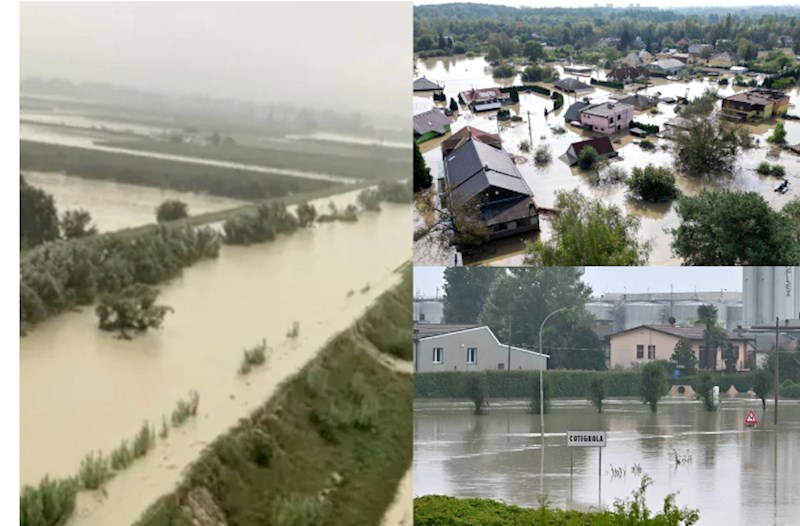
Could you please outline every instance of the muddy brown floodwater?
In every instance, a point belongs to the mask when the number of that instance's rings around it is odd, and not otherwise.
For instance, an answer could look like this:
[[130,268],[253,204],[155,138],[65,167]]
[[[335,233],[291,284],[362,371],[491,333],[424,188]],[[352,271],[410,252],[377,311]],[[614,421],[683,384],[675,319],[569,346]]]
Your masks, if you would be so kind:
[[[545,109],[552,110],[554,102],[542,94],[520,93],[520,104],[508,106],[512,114],[521,116],[524,122],[501,124],[496,120],[496,111],[473,113],[467,109],[460,110],[450,128],[453,134],[465,126],[473,126],[491,133],[500,133],[504,147],[510,154],[526,158],[518,168],[534,193],[537,204],[547,208],[554,208],[556,191],[578,189],[584,194],[618,206],[641,219],[639,240],[652,243],[649,265],[678,265],[681,261],[671,253],[671,235],[663,231],[679,226],[679,220],[674,204],[652,204],[630,199],[624,184],[597,185],[589,175],[576,168],[571,168],[560,159],[570,144],[588,137],[582,130],[565,124],[563,116],[570,104],[585,97],[596,103],[609,100],[615,91],[599,87],[590,91],[566,95],[564,108],[545,116]],[[677,174],[677,185],[686,195],[695,195],[703,189],[726,188],[758,192],[777,210],[800,193],[800,156],[773,149],[766,140],[774,127],[774,121],[758,126],[749,126],[750,132],[758,143],[755,148],[740,153],[736,170],[730,179],[713,183]],[[450,57],[416,61],[416,74],[444,84],[447,104],[461,92],[469,89],[523,84],[519,75],[512,79],[492,79],[491,69],[483,58]],[[652,164],[674,168],[673,154],[661,149],[662,145],[669,147],[672,141],[653,138],[658,148],[651,152],[644,151],[626,135],[615,147],[620,156],[609,164],[623,168],[629,173],[632,168]],[[720,86],[712,78],[685,82],[656,79],[645,93],[654,96],[700,96],[707,88],[716,89],[723,97],[748,88]],[[491,265],[521,265],[524,257],[522,244],[513,240],[490,244],[488,254],[475,263]],[[754,169],[765,159],[785,166],[791,189],[785,196],[772,191],[778,179],[758,175]],[[443,163],[439,146],[445,137],[423,143],[420,147],[435,179],[443,176]],[[675,115],[675,104],[659,103],[657,115],[644,110],[635,113],[636,120],[661,126]],[[533,151],[542,144],[550,149],[552,161],[544,166],[535,166],[531,154],[521,151],[523,141],[531,142]],[[445,104],[433,102],[431,96],[418,94],[414,96],[414,114]],[[800,143],[800,121],[785,121],[788,145]],[[790,97],[790,113],[797,114],[800,101],[800,87],[787,92]],[[590,77],[564,73],[562,65],[555,67],[562,77],[576,77],[588,84]],[[546,219],[542,224],[541,240],[550,238],[550,225]],[[604,78],[604,74],[596,69],[591,76]],[[563,126],[565,133],[557,134],[552,129]],[[553,90],[552,84],[539,83]],[[437,264],[453,264],[438,260]]]
[[[42,476],[64,477],[76,473],[84,455],[93,450],[109,451],[134,434],[144,419],[159,423],[192,388],[200,392],[200,408],[197,419],[174,431],[147,456],[106,484],[107,495],[81,493],[72,525],[131,524],[158,496],[171,490],[179,480],[182,469],[216,437],[270,397],[279,383],[306,364],[332,335],[348,326],[379,294],[398,281],[394,269],[410,257],[408,226],[412,217],[409,206],[383,205],[383,212],[366,214],[356,223],[331,223],[300,231],[271,243],[242,247],[223,247],[219,259],[200,263],[185,270],[182,277],[162,286],[159,301],[176,309],[166,320],[163,329],[124,342],[98,330],[93,309],[60,315],[41,324],[21,340],[20,361],[21,401],[21,484],[36,484]],[[272,348],[266,365],[242,380],[236,375],[243,350],[264,338]],[[316,203],[319,208],[333,199],[340,206],[355,200],[355,191]],[[289,342],[285,334],[294,321],[300,322],[299,338]]]
[[[469,404],[440,401],[415,401],[414,430],[414,491],[416,496],[431,494],[494,499],[525,507],[538,507],[540,494],[546,493],[552,506],[565,509],[609,508],[615,500],[629,498],[645,474],[653,478],[653,485],[645,492],[648,509],[660,512],[666,495],[677,492],[676,505],[700,510],[700,525],[740,525],[783,526],[795,524],[800,507],[800,480],[796,475],[800,442],[800,402],[781,401],[779,427],[775,430],[770,403],[764,419],[760,401],[746,396],[731,398],[723,395],[720,410],[709,414],[699,402],[687,397],[663,398],[655,415],[638,400],[607,400],[601,415],[585,400],[556,400],[545,417],[545,448],[540,439],[539,415],[527,414],[525,401],[494,401],[485,416],[474,416]],[[608,443],[602,452],[602,465],[597,447],[566,447],[566,431],[606,430]],[[746,428],[743,421],[751,408],[757,413],[760,424],[758,428]]]

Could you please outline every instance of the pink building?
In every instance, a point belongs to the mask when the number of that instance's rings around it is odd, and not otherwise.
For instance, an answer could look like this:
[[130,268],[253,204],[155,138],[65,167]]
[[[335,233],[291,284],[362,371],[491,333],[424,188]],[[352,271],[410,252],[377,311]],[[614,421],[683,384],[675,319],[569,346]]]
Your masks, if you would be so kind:
[[608,102],[587,106],[580,111],[580,122],[585,129],[605,134],[610,134],[628,129],[631,122],[634,116],[634,106],[629,104]]

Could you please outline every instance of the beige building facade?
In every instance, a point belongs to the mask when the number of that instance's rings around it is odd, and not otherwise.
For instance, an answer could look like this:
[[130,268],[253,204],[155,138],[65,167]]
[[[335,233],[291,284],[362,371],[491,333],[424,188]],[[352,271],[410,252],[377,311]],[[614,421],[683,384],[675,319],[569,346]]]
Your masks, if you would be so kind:
[[416,372],[433,372],[456,371],[464,372],[494,370],[509,370],[509,353],[510,355],[510,369],[515,370],[546,370],[548,355],[512,346],[502,344],[487,325],[435,335],[416,338],[414,356]]
[[[679,340],[686,339],[692,342],[692,347],[695,355],[699,360],[704,341],[702,328],[694,327],[652,326],[645,325],[609,335],[609,364],[611,368],[631,368],[657,360],[670,360],[672,355]],[[740,371],[749,370],[747,366],[747,352],[753,349],[751,340],[730,333],[728,337],[737,353],[736,369]],[[725,365],[721,350],[717,350],[716,370],[725,370]]]

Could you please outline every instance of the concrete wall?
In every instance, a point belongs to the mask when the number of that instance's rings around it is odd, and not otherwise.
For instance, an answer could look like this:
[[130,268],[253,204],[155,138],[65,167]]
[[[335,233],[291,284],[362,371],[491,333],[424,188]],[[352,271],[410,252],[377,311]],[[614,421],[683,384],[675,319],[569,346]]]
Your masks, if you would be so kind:
[[[487,327],[478,328],[421,339],[415,342],[415,372],[469,371],[499,370],[498,364],[503,364],[502,370],[507,370],[508,354],[508,346],[499,343]],[[546,369],[546,357],[535,353],[512,347],[511,352],[511,369],[516,370],[533,370]],[[475,364],[467,364],[467,348],[477,348],[477,359]],[[433,364],[433,348],[442,348],[442,364]]]

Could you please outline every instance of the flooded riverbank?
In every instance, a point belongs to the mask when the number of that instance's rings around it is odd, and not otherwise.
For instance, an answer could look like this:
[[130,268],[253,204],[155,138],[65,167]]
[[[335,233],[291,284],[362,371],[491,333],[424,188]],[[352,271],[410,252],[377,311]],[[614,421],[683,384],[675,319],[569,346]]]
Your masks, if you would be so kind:
[[[566,124],[563,116],[570,104],[587,96],[593,103],[607,101],[615,94],[614,90],[598,87],[590,91],[564,95],[565,103],[562,108],[545,116],[544,111],[553,109],[553,102],[548,97],[533,93],[520,93],[520,103],[506,107],[513,113],[523,118],[522,122],[498,123],[495,111],[473,113],[462,106],[451,125],[453,134],[467,125],[501,135],[503,147],[511,154],[525,159],[518,167],[533,192],[538,206],[553,208],[557,191],[579,188],[583,194],[617,206],[641,220],[639,241],[652,243],[649,265],[678,265],[681,261],[673,255],[670,246],[672,236],[664,233],[664,229],[676,228],[680,223],[674,204],[653,204],[630,199],[625,184],[598,185],[593,175],[569,166],[560,158],[571,144],[589,137],[584,131]],[[800,189],[800,156],[774,149],[766,140],[776,123],[768,122],[748,129],[757,143],[755,148],[739,153],[736,171],[726,180],[709,181],[677,175],[679,190],[688,195],[694,195],[705,189],[723,188],[759,192],[777,211],[798,194],[793,190],[784,195],[772,191],[778,180],[770,176],[760,176],[755,169],[764,159],[784,165],[791,188]],[[493,79],[490,68],[484,58],[449,57],[416,61],[416,74],[444,84],[447,103],[461,91],[494,86],[522,85],[521,78]],[[620,155],[608,165],[624,168],[629,174],[632,168],[652,164],[674,168],[673,154],[661,146],[672,147],[668,139],[654,139],[658,149],[646,152],[627,134],[614,148]],[[688,82],[655,79],[645,92],[649,95],[698,97],[707,89],[715,89],[724,97],[748,88],[718,85],[716,79],[699,79]],[[521,265],[524,258],[522,243],[490,248],[490,252],[475,263],[498,265]],[[443,163],[439,146],[446,136],[419,145],[434,179],[443,177]],[[675,104],[658,103],[656,113],[637,111],[633,119],[646,123],[660,125],[663,131],[665,122],[675,116]],[[544,144],[550,151],[553,161],[543,166],[534,165],[531,153],[522,152],[522,142],[530,142],[532,151]],[[433,101],[430,96],[416,94],[414,98],[414,114],[442,105]],[[791,120],[784,123],[789,144],[800,142],[800,122]],[[789,91],[791,114],[800,103],[800,87]],[[549,239],[549,222],[542,221],[541,240]],[[555,68],[563,78],[576,76],[564,73],[562,65]],[[588,84],[589,77],[576,77]],[[538,83],[553,90],[552,84]],[[598,77],[598,69],[592,75]]]
[[[746,397],[724,398],[721,409],[713,414],[705,411],[700,403],[681,398],[663,400],[656,415],[636,400],[608,401],[601,415],[584,400],[555,400],[545,419],[545,448],[541,448],[539,416],[527,414],[524,402],[494,402],[485,416],[474,416],[468,404],[439,401],[415,401],[414,430],[414,495],[441,494],[462,497],[490,498],[525,507],[537,507],[541,488],[554,507],[585,510],[610,506],[616,498],[628,498],[642,478],[635,474],[635,464],[655,481],[646,494],[649,509],[660,509],[666,494],[678,492],[677,505],[700,509],[700,524],[768,524],[778,526],[792,523],[800,504],[800,487],[793,471],[800,442],[800,403],[782,400],[780,410],[781,423],[777,430],[771,425],[772,415],[768,405],[767,418],[763,418],[760,401]],[[565,436],[567,430],[606,430],[608,443],[602,452],[601,487],[598,481],[598,448],[567,448]],[[743,421],[749,409],[756,410],[761,426],[755,429],[746,428]],[[625,474],[617,477],[613,469],[625,468]],[[679,465],[675,460],[676,452],[683,459]]]
[[[162,286],[159,301],[175,308],[162,329],[126,342],[97,330],[93,309],[62,315],[42,323],[28,337],[21,339],[20,360],[21,404],[21,485],[36,483],[45,473],[59,478],[74,473],[84,455],[93,450],[109,451],[136,430],[144,419],[158,420],[173,409],[175,402],[193,388],[201,394],[198,420],[170,436],[164,450],[158,449],[130,471],[133,488],[155,484],[152,469],[179,472],[182,462],[191,460],[206,442],[228,427],[256,403],[262,402],[284,376],[301,367],[331,334],[346,327],[394,278],[391,271],[409,257],[409,247],[396,241],[403,238],[411,216],[407,206],[385,205],[379,214],[364,214],[356,224],[328,223],[268,243],[249,247],[224,247],[218,260],[204,262],[186,270],[181,278]],[[273,349],[265,370],[243,382],[236,375],[242,350],[264,338]],[[301,323],[297,341],[286,341],[286,331],[294,321]],[[127,472],[111,483],[118,484],[129,477]]]

